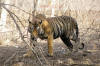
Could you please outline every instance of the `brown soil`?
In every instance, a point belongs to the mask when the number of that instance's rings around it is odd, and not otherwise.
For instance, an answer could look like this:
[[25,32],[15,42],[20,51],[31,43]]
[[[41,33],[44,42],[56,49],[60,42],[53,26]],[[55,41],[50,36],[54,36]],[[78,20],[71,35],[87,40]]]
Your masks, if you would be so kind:
[[91,49],[86,49],[91,47],[89,46],[91,45],[87,45],[87,46],[88,47],[83,50],[79,50],[79,52],[71,52],[73,53],[69,52],[69,50],[65,46],[64,44],[60,42],[61,43],[54,42],[54,56],[52,57],[48,57],[47,52],[47,44],[45,43],[41,43],[38,45],[38,49],[40,46],[43,50],[43,55],[45,56],[46,60],[48,63],[48,64],[47,63],[45,61],[40,53],[40,52],[42,52],[37,49],[35,50],[41,62],[41,64],[34,54],[30,57],[28,57],[24,58],[23,55],[27,51],[26,48],[22,48],[21,49],[22,45],[19,45],[19,47],[11,46],[0,46],[0,66],[45,66],[49,66],[50,63],[50,66],[52,66],[100,66],[100,51],[99,49],[100,47],[99,47],[96,49],[95,50]]

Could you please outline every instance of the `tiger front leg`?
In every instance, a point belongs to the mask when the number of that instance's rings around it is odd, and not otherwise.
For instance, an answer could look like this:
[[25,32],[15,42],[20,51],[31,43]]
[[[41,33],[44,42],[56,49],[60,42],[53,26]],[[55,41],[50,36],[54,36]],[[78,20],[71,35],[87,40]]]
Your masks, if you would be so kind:
[[32,41],[35,41],[31,38],[33,37],[31,36],[29,49],[28,50],[23,56],[24,57],[31,57],[33,53],[31,47],[34,48],[32,47],[36,45],[32,44],[35,42]]
[[27,52],[27,53],[24,54],[23,57],[31,57],[32,55],[32,50],[30,48]]
[[53,56],[53,35],[48,35],[48,50],[49,56]]

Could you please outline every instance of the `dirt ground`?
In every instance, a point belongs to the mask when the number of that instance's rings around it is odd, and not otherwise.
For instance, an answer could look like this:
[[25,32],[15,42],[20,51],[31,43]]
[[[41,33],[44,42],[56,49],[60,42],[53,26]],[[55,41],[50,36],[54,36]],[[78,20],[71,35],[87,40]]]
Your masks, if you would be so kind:
[[42,55],[38,53],[42,52],[37,49],[35,50],[40,60],[40,63],[39,61],[34,54],[30,57],[23,57],[23,54],[26,53],[27,49],[26,48],[22,48],[23,44],[21,44],[17,46],[0,46],[0,66],[100,66],[100,49],[99,49],[100,47],[96,48],[95,50],[93,49],[87,49],[87,48],[91,48],[91,46],[89,45],[85,45],[88,47],[86,48],[83,50],[79,50],[79,52],[71,52],[73,53],[69,52],[69,51],[65,45],[61,42],[60,43],[58,42],[54,42],[54,56],[52,57],[48,57],[47,52],[47,43],[39,43],[38,48],[42,48],[43,54],[45,58],[47,62],[45,62],[45,60],[44,60]]

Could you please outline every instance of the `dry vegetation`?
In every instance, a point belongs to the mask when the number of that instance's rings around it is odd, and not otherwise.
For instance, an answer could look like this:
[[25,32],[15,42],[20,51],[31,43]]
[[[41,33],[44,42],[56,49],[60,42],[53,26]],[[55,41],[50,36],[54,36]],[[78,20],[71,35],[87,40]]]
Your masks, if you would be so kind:
[[[78,22],[79,29],[81,41],[85,43],[85,49],[83,50],[79,50],[79,52],[69,52],[69,51],[65,45],[64,45],[60,39],[58,39],[54,40],[54,56],[52,57],[48,57],[47,54],[47,44],[45,40],[40,40],[39,43],[37,43],[36,47],[33,48],[33,55],[30,57],[28,57],[24,58],[23,55],[27,51],[29,50],[29,35],[27,35],[27,29],[28,23],[27,21],[29,13],[27,12],[29,12],[33,9],[27,9],[30,10],[30,11],[26,12],[27,8],[29,8],[29,5],[28,4],[26,8],[25,6],[27,5],[25,4],[21,7],[25,9],[26,10],[21,10],[21,9],[16,7],[13,5],[9,6],[12,8],[8,9],[7,9],[4,7],[7,11],[8,13],[7,19],[7,23],[6,28],[10,30],[5,32],[0,32],[0,66],[100,66],[100,31],[100,11],[91,10],[91,9],[87,11],[81,10],[71,10],[69,6],[68,9],[69,10],[66,10],[64,14],[63,11],[61,11],[56,9],[56,16],[58,15],[62,15],[62,14],[71,16],[75,18]],[[46,14],[46,16],[50,16],[52,11],[45,7],[47,10],[46,12],[45,9],[41,8],[43,11],[40,12]],[[16,0],[16,5],[20,7],[22,4],[21,0],[18,1]],[[30,4],[31,0],[29,3],[28,0],[22,2],[25,3],[27,3],[26,2]],[[48,1],[47,4],[50,4]],[[73,45],[75,46],[74,42]],[[24,16],[21,15],[25,14],[24,15]],[[65,5],[67,6],[66,3]],[[38,7],[40,7],[39,5]]]

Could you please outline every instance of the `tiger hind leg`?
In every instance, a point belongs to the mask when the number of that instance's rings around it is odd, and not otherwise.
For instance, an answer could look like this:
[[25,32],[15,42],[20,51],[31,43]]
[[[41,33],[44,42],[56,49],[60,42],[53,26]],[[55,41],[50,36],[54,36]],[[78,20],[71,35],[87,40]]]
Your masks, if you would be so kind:
[[79,50],[80,49],[84,49],[84,45],[86,44],[80,42],[80,38],[77,38],[75,42],[77,45]]
[[73,46],[69,38],[68,38],[64,36],[59,37],[61,38],[61,39],[71,52],[73,51]]
[[80,42],[80,38],[76,38],[74,39],[70,39],[75,42],[74,48],[74,52],[78,52],[80,50],[84,49],[84,43],[82,43]]

